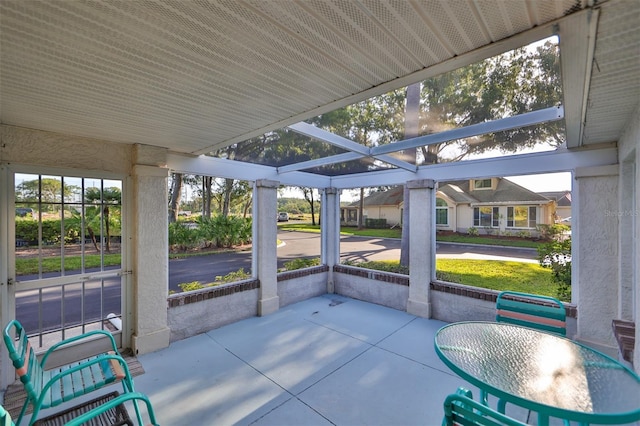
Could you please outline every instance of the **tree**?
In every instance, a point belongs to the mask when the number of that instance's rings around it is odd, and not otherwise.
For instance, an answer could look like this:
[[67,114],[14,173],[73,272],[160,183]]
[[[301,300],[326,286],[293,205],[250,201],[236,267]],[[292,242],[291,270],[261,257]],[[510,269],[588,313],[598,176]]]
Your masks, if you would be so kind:
[[[99,221],[97,224],[102,238],[106,234],[105,250],[110,253],[111,233],[111,215],[110,206],[115,206],[119,207],[121,204],[121,189],[116,187],[103,188],[102,191],[98,188],[94,187],[90,187],[85,189],[85,198],[87,202],[96,205],[100,212],[96,217]],[[97,245],[94,227],[97,225],[89,221],[87,221],[87,229],[97,251],[100,251]],[[104,234],[102,231],[104,228]]]
[[299,188],[302,192],[305,199],[309,204],[310,206],[312,221],[312,225],[316,226],[315,215],[315,209],[314,192],[314,188],[300,187]]
[[182,174],[178,173],[171,173],[171,183],[169,191],[169,218],[168,216],[169,223],[173,223],[177,221],[177,215],[178,217],[180,199],[181,199],[183,179],[182,178]]
[[39,202],[43,204],[42,209],[49,211],[58,211],[59,207],[58,204],[64,199],[65,202],[74,202],[74,197],[80,189],[74,185],[63,184],[61,179],[41,177],[41,178],[22,182],[16,186],[16,200],[22,202],[29,202],[35,204]]

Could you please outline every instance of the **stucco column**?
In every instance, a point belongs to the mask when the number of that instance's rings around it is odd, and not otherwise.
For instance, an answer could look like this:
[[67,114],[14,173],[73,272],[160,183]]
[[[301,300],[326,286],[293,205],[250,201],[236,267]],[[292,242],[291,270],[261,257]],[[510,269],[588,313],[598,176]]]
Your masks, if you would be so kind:
[[169,346],[170,330],[167,324],[168,264],[168,230],[167,191],[168,169],[161,166],[164,150],[148,147],[137,147],[136,158],[137,164],[133,166],[132,181],[133,226],[131,240],[133,256],[132,295],[130,304],[133,322],[132,348],[135,354],[147,353]]
[[411,231],[409,243],[410,249],[409,298],[407,304],[407,312],[425,318],[430,318],[431,314],[430,295],[430,284],[434,271],[435,245],[435,200],[434,181],[429,179],[406,182],[410,199],[410,227]]
[[270,180],[258,180],[255,184],[254,201],[254,221],[258,224],[254,228],[254,239],[253,248],[254,264],[257,270],[256,275],[260,282],[258,305],[258,315],[263,316],[279,310],[279,299],[277,291],[277,189],[280,183]]
[[618,165],[576,169],[574,175],[575,179],[572,192],[574,196],[572,240],[572,301],[578,305],[577,339],[615,356],[618,348],[611,328],[612,319],[619,317],[618,306],[619,289],[618,270],[619,261],[618,244],[619,227],[618,208]]
[[329,267],[327,286],[327,293],[334,293],[334,288],[333,269],[334,265],[339,264],[340,255],[339,253],[340,213],[339,192],[336,188],[325,188],[322,194],[321,241],[322,263]]

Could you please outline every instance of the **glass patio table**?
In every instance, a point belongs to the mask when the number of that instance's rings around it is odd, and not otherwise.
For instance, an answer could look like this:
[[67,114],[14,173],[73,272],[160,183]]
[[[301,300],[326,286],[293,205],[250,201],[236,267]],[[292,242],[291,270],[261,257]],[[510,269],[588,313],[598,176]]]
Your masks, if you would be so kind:
[[516,325],[493,322],[459,322],[442,327],[435,335],[435,350],[444,363],[459,376],[484,391],[499,398],[504,403],[512,403],[538,413],[538,425],[546,425],[552,417],[590,424],[622,424],[640,421],[640,376],[613,358],[567,338]]

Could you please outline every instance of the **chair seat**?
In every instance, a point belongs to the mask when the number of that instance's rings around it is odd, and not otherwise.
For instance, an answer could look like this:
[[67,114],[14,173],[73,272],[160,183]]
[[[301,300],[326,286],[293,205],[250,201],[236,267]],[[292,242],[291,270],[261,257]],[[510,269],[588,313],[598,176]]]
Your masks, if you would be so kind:
[[[55,406],[79,396],[86,394],[102,387],[120,381],[125,377],[125,373],[119,363],[113,358],[109,358],[102,354],[77,362],[68,364],[59,368],[43,371],[43,375],[44,383],[52,382],[53,384],[46,393],[42,403],[42,407],[46,408]],[[68,374],[63,376],[62,380],[52,381],[57,375],[73,369],[78,369]]]

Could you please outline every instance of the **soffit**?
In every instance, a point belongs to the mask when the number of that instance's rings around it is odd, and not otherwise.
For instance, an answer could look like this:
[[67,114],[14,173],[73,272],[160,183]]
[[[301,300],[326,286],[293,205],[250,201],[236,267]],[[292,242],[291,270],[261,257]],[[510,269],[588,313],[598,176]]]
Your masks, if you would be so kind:
[[640,2],[635,0],[618,0],[602,4],[598,25],[596,43],[593,62],[591,69],[591,79],[588,95],[582,144],[587,145],[618,141],[640,102]]
[[[159,1],[38,1],[4,0],[0,3],[1,49],[0,73],[1,123],[11,125],[118,142],[154,145],[182,153],[200,153],[234,143],[376,94],[406,85],[408,76],[584,8],[586,1],[566,0],[464,0],[454,1],[414,0],[320,0],[298,1],[285,0]],[[587,114],[587,141],[606,139],[607,135],[596,136],[595,125],[607,111],[598,102],[611,78],[594,76],[591,84],[597,109]],[[600,31],[613,41],[620,30],[614,20],[624,18],[624,9],[604,16]],[[601,71],[607,61],[625,61],[611,56],[604,41],[597,46],[596,55]],[[628,50],[634,46],[637,59],[637,29],[621,49],[627,51],[627,70],[637,68]],[[637,17],[637,1],[619,1],[634,8]],[[634,95],[619,91],[626,103]],[[637,83],[637,79],[621,80],[621,85]],[[618,120],[608,134],[620,131]],[[617,112],[622,122],[625,111]]]

